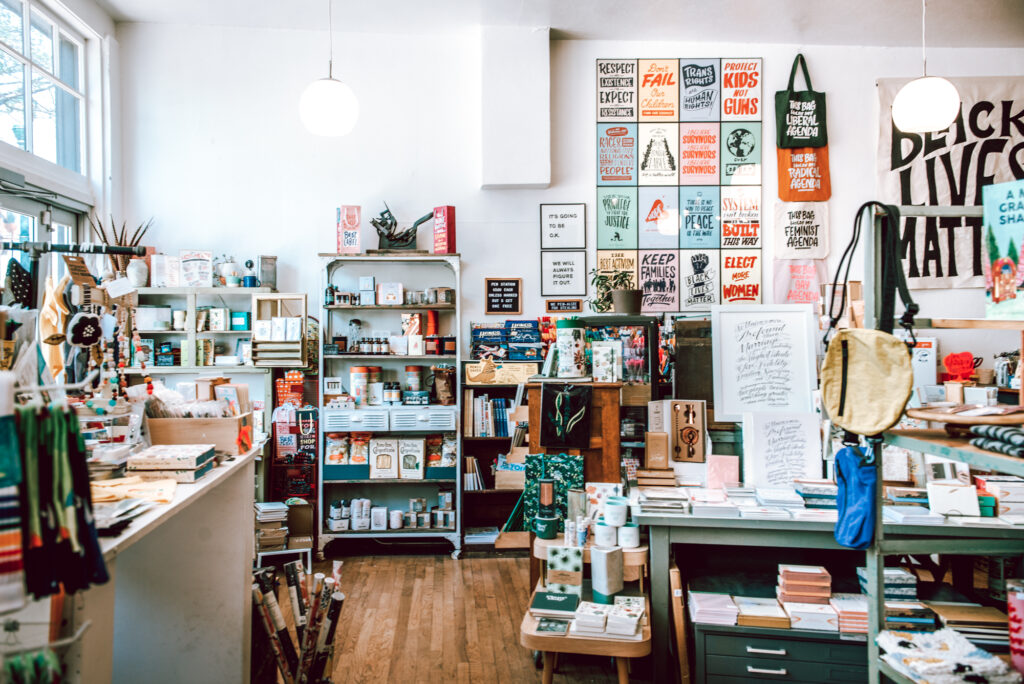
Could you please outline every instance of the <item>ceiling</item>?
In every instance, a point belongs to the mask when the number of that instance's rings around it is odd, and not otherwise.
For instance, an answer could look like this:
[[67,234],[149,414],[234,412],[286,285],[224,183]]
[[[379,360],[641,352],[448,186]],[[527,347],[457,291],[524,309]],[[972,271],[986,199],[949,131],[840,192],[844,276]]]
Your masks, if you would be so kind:
[[[920,44],[920,3],[916,0],[334,0],[334,30],[370,33],[445,33],[481,25],[551,26],[555,38],[694,41],[891,46],[915,46]],[[326,25],[327,0],[97,0],[116,21],[319,30]],[[931,0],[928,4],[928,44],[932,46],[967,47],[1024,47],[1024,0]]]

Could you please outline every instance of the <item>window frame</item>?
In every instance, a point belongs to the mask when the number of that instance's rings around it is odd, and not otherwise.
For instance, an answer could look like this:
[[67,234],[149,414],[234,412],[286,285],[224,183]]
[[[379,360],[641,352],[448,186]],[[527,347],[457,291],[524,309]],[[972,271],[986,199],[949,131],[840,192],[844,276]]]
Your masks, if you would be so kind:
[[56,0],[21,0],[23,4],[22,50],[18,51],[4,41],[2,46],[21,62],[29,64],[25,113],[26,121],[26,141],[31,139],[31,75],[34,70],[50,79],[58,89],[76,92],[52,73],[32,62],[30,43],[31,24],[25,22],[35,11],[53,24],[58,43],[54,45],[54,59],[59,61],[59,36],[64,35],[79,47],[78,79],[81,108],[79,123],[81,173],[73,171],[6,142],[0,141],[0,167],[7,168],[23,175],[28,183],[58,196],[53,203],[60,206],[62,197],[71,210],[80,211],[81,207],[103,209],[111,206],[111,183],[112,169],[110,85],[112,50],[117,50],[112,38],[113,25],[107,16],[92,15],[90,19],[100,27],[102,34]]

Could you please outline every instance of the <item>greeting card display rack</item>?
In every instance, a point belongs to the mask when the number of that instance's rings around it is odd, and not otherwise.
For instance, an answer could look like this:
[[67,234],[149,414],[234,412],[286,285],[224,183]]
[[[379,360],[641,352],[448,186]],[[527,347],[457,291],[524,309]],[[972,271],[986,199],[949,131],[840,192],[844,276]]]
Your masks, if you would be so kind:
[[[378,331],[401,335],[403,314],[436,312],[439,334],[458,337],[462,327],[460,298],[461,276],[459,255],[390,254],[380,255],[353,255],[321,254],[321,293],[330,285],[340,292],[359,293],[359,279],[373,275],[376,285],[387,282],[401,283],[405,290],[425,290],[429,288],[450,288],[455,292],[451,303],[385,304],[331,303],[322,300],[319,379],[339,378],[345,394],[351,393],[350,372],[353,366],[381,365],[384,381],[402,381],[405,365],[423,365],[423,386],[426,390],[430,365],[441,364],[453,367],[454,405],[362,405],[356,408],[328,408],[331,393],[320,387],[320,444],[325,444],[325,434],[362,432],[386,438],[418,438],[441,433],[454,440],[456,450],[454,467],[424,467],[424,479],[370,479],[370,464],[325,465],[325,449],[321,449],[318,461],[317,495],[318,559],[329,542],[348,539],[403,540],[445,540],[453,544],[452,558],[458,558],[462,548],[462,456],[460,423],[461,409],[461,346],[456,342],[454,354],[419,355],[346,353],[324,348],[339,336],[348,336],[354,319],[361,322],[360,328],[367,337]],[[441,491],[453,492],[454,528],[430,528],[332,531],[328,527],[328,512],[332,501],[370,498],[372,505],[408,511],[411,498],[426,498],[428,509],[436,505]]]

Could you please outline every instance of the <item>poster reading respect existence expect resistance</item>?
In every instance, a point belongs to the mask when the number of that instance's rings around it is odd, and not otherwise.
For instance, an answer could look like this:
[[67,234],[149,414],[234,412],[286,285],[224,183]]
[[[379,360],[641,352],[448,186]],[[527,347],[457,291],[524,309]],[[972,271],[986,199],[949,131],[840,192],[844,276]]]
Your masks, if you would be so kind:
[[762,302],[762,60],[758,58],[687,58],[679,59],[597,59],[597,268],[625,265],[644,292],[644,312],[707,311],[714,304]]

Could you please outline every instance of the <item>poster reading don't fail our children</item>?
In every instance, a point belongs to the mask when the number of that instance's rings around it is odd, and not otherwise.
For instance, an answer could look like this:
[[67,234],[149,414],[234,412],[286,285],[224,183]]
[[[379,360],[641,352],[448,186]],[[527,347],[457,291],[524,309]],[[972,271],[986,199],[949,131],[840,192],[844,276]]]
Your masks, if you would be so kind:
[[[601,271],[627,270],[643,292],[644,312],[705,311],[718,304],[761,303],[762,277],[763,60],[759,58],[683,58],[617,58],[596,60],[597,181],[596,185],[597,269]],[[795,229],[806,235],[806,225]]]

